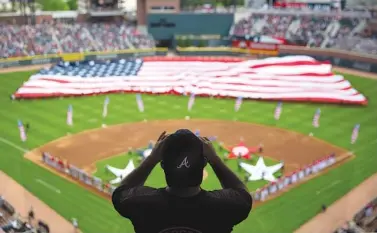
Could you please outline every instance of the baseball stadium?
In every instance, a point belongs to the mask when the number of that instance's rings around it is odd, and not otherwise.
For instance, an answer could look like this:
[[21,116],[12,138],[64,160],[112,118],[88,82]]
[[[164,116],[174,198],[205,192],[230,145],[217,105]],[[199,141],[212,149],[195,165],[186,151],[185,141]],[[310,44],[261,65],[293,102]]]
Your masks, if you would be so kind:
[[[130,1],[116,0],[2,0],[0,7],[0,233],[22,232],[61,233],[135,232],[132,223],[116,212],[111,201],[112,194],[121,181],[137,168],[151,154],[161,132],[172,133],[181,128],[189,129],[198,136],[208,137],[221,160],[244,182],[253,199],[253,207],[247,219],[235,227],[233,232],[360,233],[377,231],[377,0],[239,0],[235,1],[147,0]],[[203,172],[203,190],[216,190],[222,187],[211,166],[206,166]],[[160,188],[167,186],[163,169],[156,165],[146,182],[146,186]]]

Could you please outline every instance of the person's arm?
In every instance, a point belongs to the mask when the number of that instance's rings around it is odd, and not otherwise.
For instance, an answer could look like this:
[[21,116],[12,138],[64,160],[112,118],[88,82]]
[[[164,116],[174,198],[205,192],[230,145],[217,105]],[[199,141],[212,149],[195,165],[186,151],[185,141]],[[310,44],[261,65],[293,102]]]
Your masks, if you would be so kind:
[[206,137],[204,142],[203,140],[204,150],[204,154],[215,173],[221,184],[223,188],[222,190],[217,190],[209,192],[212,197],[216,200],[221,200],[219,207],[219,212],[223,212],[226,217],[223,222],[229,222],[232,226],[236,225],[242,221],[247,218],[252,208],[252,197],[247,188],[234,172],[229,169],[217,155],[210,141]]
[[209,163],[214,171],[221,184],[224,189],[242,189],[247,191],[247,187],[245,185],[234,172],[225,165],[221,159],[217,156],[215,152],[214,151],[215,154],[209,158],[208,157]]
[[139,167],[134,170],[127,176],[122,180],[120,186],[130,188],[144,185],[145,182],[148,177],[153,169],[161,160],[161,150],[163,143],[162,143],[167,136],[165,130],[160,136],[157,141],[150,155],[141,163]]
[[224,189],[239,189],[246,190],[247,192],[247,188],[241,180],[232,170],[227,167],[219,157],[216,152],[211,142],[208,138],[204,137],[200,137],[203,143],[203,151],[204,155],[213,169],[223,188]]
[[152,201],[154,195],[158,195],[158,191],[153,188],[143,186],[146,180],[153,169],[161,160],[161,150],[163,139],[167,138],[164,131],[160,136],[157,142],[150,155],[142,162],[140,166],[133,171],[126,177],[122,180],[120,185],[115,189],[112,195],[112,202],[114,207],[118,213],[124,217],[131,219],[142,216],[142,205],[148,205],[148,202]]
[[138,167],[134,170],[127,176],[121,181],[120,186],[122,186],[130,188],[143,185],[153,169],[158,163],[158,162],[153,156],[149,156],[141,163],[139,167]]

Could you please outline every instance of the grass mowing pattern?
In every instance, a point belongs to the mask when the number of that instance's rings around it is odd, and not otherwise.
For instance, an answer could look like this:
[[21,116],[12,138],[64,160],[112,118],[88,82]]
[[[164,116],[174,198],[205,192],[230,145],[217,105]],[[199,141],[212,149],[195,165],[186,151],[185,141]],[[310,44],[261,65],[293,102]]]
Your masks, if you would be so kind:
[[[281,120],[276,123],[272,117],[276,103],[251,101],[244,101],[239,112],[234,113],[234,100],[220,100],[205,98],[197,98],[190,116],[194,118],[212,118],[252,122],[290,129],[306,134],[313,132],[315,136],[356,153],[357,157],[346,164],[308,182],[252,211],[248,219],[235,228],[235,232],[291,232],[315,215],[323,204],[330,204],[377,171],[377,132],[376,128],[377,110],[377,81],[362,79],[349,75],[345,75],[355,88],[369,97],[369,105],[365,107],[344,106],[316,104],[284,103]],[[166,96],[143,96],[146,111],[143,115],[138,112],[134,95],[111,95],[108,117],[104,123],[101,116],[104,96],[24,101],[10,102],[9,95],[15,90],[30,76],[30,72],[0,74],[0,139],[5,139],[25,148],[33,148],[65,135],[67,132],[74,133],[87,129],[100,127],[102,123],[111,124],[156,119],[182,119],[188,114],[186,109],[188,97]],[[109,202],[45,170],[22,158],[22,152],[0,141],[0,169],[12,177],[67,219],[78,218],[80,226],[85,233],[110,232],[134,232],[131,224],[117,215]],[[20,142],[16,119],[20,119],[31,124],[28,141],[24,143]],[[66,113],[69,103],[74,105],[74,126],[70,129],[66,124]],[[351,131],[356,123],[361,123],[360,135],[355,145],[350,144]],[[320,129],[313,129],[312,124],[313,113],[319,106],[321,110]],[[58,196],[34,180],[40,179],[60,189],[62,193]],[[327,190],[317,195],[317,190]],[[329,185],[337,180],[337,185]]]

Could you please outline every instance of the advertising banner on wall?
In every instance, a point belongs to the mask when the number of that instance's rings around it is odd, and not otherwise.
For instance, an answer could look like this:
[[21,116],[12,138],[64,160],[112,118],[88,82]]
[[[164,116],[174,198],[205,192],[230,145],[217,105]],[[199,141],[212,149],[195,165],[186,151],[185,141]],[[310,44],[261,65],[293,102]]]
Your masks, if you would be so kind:
[[265,43],[261,43],[255,42],[248,40],[233,40],[232,43],[232,47],[236,48],[247,49],[248,49],[250,54],[260,54],[273,56],[277,56],[279,51],[278,50],[278,44]]
[[0,68],[6,68],[20,66],[37,65],[55,63],[57,62],[61,59],[57,57],[50,57],[36,56],[36,57],[24,59],[17,60],[11,59],[7,60],[9,59],[0,60]]

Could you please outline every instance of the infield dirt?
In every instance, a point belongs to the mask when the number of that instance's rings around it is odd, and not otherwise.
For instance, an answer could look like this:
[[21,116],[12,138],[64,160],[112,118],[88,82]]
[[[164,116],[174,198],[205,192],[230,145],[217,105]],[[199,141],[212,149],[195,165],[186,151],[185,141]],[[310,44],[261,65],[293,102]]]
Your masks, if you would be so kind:
[[180,128],[186,128],[193,131],[199,129],[201,135],[208,136],[217,136],[219,140],[229,147],[237,145],[242,138],[246,145],[250,147],[258,146],[261,142],[264,146],[263,155],[274,159],[278,161],[283,160],[286,165],[286,172],[290,172],[331,154],[334,153],[338,156],[343,156],[348,153],[342,149],[317,139],[294,132],[272,127],[241,122],[214,120],[166,120],[162,121],[157,121],[130,123],[118,125],[86,131],[73,135],[66,136],[57,140],[50,142],[35,150],[33,154],[39,157],[42,152],[49,152],[51,155],[65,159],[71,164],[83,168],[89,169],[95,165],[96,161],[104,159],[127,152],[128,148],[141,148],[146,146],[150,140],[156,140],[162,131],[173,132]]

